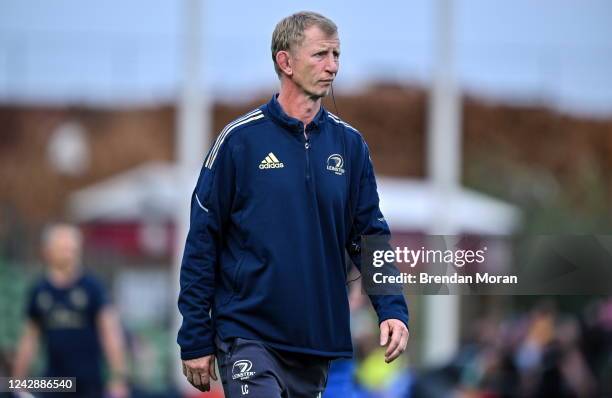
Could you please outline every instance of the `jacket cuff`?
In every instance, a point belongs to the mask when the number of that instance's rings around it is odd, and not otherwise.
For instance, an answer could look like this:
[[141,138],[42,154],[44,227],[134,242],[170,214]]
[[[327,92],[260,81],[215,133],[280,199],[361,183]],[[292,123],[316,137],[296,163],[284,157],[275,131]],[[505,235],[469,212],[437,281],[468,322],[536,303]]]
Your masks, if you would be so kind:
[[383,322],[389,319],[396,319],[404,323],[408,330],[410,330],[409,327],[408,316],[407,318],[405,314],[386,312],[385,312],[378,315],[379,321],[379,327],[382,322]]
[[214,346],[211,346],[197,350],[187,351],[183,351],[181,348],[181,360],[188,360],[200,358],[205,356],[214,354],[215,352],[215,348]]

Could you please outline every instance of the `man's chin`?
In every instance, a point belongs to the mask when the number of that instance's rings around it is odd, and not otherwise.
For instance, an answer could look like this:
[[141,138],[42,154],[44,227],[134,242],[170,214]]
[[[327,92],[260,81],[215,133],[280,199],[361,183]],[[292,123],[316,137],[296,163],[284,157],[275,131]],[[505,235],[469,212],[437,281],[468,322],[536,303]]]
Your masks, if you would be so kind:
[[324,97],[328,96],[331,90],[331,86],[325,89],[321,89],[316,91],[312,91],[307,94],[313,99],[320,99]]

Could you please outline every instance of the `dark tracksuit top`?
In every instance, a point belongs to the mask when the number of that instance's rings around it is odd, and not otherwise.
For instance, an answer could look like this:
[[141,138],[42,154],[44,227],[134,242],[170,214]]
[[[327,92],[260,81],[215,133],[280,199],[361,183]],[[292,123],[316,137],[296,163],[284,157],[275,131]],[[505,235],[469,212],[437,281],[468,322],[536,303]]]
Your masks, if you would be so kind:
[[[214,334],[222,340],[238,337],[260,341],[276,349],[335,358],[352,356],[345,256],[347,251],[356,267],[361,267],[359,248],[361,235],[389,235],[389,228],[380,210],[374,173],[367,146],[359,132],[322,107],[311,123],[306,128],[308,139],[304,137],[304,123],[285,114],[274,95],[268,103],[227,125],[206,156],[192,199],[190,226],[181,267],[178,306],[183,318],[177,341],[180,346],[182,359],[192,359],[215,353]],[[371,300],[380,322],[394,317],[408,325],[408,310],[403,296],[371,296]]]

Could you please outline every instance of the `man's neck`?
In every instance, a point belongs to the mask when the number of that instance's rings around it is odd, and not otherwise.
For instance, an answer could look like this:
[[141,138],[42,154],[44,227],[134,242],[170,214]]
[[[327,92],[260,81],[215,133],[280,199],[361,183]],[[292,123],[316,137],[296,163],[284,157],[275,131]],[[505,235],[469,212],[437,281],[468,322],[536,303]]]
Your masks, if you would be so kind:
[[75,266],[63,268],[57,267],[50,267],[48,271],[48,276],[51,283],[58,288],[62,288],[70,285],[76,280],[80,273],[79,268]]
[[289,86],[292,88],[286,87],[282,87],[278,97],[278,101],[285,113],[290,116],[301,121],[304,125],[304,128],[312,121],[319,111],[321,106],[321,98],[313,98],[308,96],[301,91],[298,91],[297,87]]

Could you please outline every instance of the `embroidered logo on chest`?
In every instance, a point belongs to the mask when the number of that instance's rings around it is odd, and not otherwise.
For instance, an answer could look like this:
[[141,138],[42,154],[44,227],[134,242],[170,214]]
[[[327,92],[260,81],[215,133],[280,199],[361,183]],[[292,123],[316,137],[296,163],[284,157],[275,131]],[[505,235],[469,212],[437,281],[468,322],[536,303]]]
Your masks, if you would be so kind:
[[278,159],[271,151],[261,162],[258,167],[263,170],[264,169],[268,169],[283,168],[284,164],[278,160]]
[[342,175],[346,172],[345,171],[343,167],[344,163],[342,156],[338,154],[333,154],[328,157],[326,164],[326,169],[330,171],[335,173],[337,175]]

